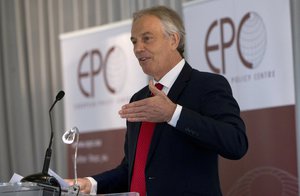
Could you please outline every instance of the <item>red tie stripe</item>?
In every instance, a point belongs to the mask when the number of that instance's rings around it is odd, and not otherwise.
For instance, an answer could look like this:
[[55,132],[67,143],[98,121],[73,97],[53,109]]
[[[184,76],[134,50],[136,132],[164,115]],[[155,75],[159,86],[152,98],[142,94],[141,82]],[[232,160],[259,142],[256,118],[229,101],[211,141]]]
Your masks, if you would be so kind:
[[[134,164],[132,177],[130,191],[133,192],[137,192],[142,196],[146,196],[146,188],[145,169],[146,163],[150,146],[152,138],[152,137],[156,123],[148,122],[142,122],[138,139],[136,150],[135,160]],[[160,90],[163,88],[163,84],[158,83],[154,85]]]

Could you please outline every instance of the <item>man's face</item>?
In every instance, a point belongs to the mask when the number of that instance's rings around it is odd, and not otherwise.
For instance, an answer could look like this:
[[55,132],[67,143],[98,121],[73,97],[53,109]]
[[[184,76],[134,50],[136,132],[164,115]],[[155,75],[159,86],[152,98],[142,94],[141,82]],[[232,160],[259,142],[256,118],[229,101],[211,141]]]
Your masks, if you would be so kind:
[[174,46],[174,40],[168,35],[164,31],[162,24],[158,18],[154,16],[150,15],[145,15],[135,21],[132,26],[131,35],[131,40],[133,44],[134,48],[134,52],[144,72],[145,73],[153,77],[157,80],[161,79],[175,64],[170,60],[176,51],[176,46]]

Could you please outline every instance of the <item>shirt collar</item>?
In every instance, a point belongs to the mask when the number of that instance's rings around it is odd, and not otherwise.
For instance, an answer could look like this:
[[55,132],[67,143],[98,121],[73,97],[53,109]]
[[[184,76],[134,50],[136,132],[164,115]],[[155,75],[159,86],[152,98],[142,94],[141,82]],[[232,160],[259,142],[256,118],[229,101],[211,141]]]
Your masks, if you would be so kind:
[[163,91],[167,94],[177,78],[183,67],[185,63],[185,60],[183,59],[175,66],[166,74],[158,81],[153,80],[155,85],[157,82],[161,83],[164,87],[163,86]]

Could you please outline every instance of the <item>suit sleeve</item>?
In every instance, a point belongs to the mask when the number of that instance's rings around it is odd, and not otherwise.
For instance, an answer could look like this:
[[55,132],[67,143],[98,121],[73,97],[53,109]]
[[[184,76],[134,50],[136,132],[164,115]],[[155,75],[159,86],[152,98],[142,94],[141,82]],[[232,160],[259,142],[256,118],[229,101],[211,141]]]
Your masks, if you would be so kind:
[[212,81],[208,79],[204,87],[202,93],[195,93],[189,102],[194,104],[181,104],[183,107],[179,118],[176,127],[180,131],[181,131],[197,140],[200,145],[201,146],[216,152],[225,158],[232,159],[239,159],[244,156],[247,151],[248,147],[245,125],[240,116],[240,110],[238,105],[232,95],[232,92],[229,84],[225,78],[221,76],[215,76]]
[[128,190],[128,169],[127,164],[124,158],[121,164],[117,167],[113,169],[97,175],[92,176],[97,182],[97,194],[104,193],[106,193],[127,192]]

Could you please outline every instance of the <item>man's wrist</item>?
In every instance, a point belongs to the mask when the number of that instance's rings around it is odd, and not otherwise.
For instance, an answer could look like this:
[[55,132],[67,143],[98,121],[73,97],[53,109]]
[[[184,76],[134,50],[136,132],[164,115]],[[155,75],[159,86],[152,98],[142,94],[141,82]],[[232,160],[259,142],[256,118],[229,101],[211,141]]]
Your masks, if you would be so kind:
[[90,182],[91,184],[90,195],[96,195],[97,193],[97,182],[94,178],[90,177],[86,177]]
[[173,114],[171,120],[167,123],[174,127],[176,127],[177,123],[178,120],[182,110],[182,106],[178,104],[176,104],[176,108]]

